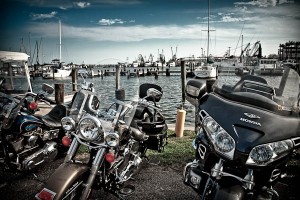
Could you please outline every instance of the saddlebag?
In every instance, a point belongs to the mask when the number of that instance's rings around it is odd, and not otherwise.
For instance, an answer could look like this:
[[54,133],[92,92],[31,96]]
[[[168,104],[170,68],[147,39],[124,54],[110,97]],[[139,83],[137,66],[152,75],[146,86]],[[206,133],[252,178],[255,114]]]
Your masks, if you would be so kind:
[[145,132],[148,137],[148,140],[146,140],[147,147],[148,149],[162,151],[167,143],[167,130],[168,128],[165,122],[165,120],[160,120],[162,121],[154,122],[141,122],[143,121],[138,122],[138,126],[141,127],[143,132]]

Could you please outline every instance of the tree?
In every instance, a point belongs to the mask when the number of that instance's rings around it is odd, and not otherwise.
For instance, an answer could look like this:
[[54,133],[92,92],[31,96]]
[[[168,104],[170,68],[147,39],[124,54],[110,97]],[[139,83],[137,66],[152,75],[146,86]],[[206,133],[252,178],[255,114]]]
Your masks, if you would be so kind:
[[278,59],[280,57],[276,54],[269,54],[267,58],[272,59]]

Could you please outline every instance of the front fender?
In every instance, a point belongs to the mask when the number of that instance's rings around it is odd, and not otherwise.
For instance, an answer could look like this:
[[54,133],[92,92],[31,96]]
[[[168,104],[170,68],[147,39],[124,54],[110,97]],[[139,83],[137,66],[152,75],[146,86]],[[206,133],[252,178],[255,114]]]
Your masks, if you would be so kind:
[[219,180],[217,185],[213,193],[213,198],[211,199],[218,200],[240,200],[244,199],[245,193],[245,191],[243,187],[242,186],[241,182],[238,181],[229,177],[224,177],[220,180]]
[[49,178],[46,184],[45,183],[45,188],[56,193],[55,198],[53,199],[57,200],[62,199],[63,196],[66,192],[76,180],[86,172],[89,170],[88,166],[82,164],[68,163],[64,163],[59,166],[59,167]]

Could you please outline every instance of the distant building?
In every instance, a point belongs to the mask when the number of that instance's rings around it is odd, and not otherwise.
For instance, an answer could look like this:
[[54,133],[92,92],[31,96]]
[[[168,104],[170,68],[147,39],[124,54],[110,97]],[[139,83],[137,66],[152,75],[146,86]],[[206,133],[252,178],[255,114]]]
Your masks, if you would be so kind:
[[300,60],[300,43],[299,41],[295,42],[293,41],[289,41],[284,44],[280,44],[279,47],[278,52],[279,60],[282,61],[292,60],[299,64]]

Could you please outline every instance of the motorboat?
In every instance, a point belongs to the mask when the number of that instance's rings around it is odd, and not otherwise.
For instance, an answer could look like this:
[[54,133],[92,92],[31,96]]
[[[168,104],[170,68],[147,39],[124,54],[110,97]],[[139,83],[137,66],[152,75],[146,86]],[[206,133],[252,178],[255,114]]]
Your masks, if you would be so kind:
[[0,91],[5,93],[8,94],[12,94],[21,95],[26,93],[27,92],[32,92],[32,88],[31,84],[29,71],[28,66],[28,60],[29,56],[25,53],[17,52],[4,51],[0,51],[0,79],[2,82],[1,86]]

